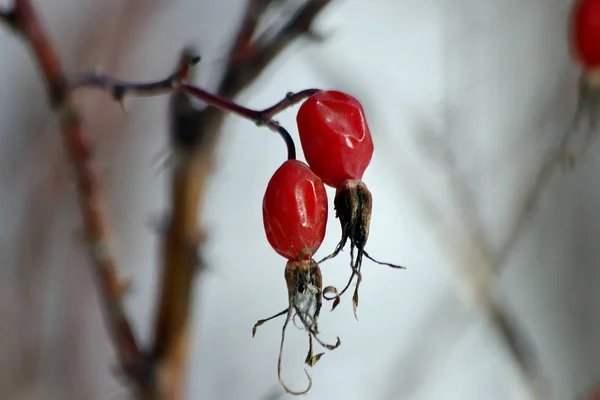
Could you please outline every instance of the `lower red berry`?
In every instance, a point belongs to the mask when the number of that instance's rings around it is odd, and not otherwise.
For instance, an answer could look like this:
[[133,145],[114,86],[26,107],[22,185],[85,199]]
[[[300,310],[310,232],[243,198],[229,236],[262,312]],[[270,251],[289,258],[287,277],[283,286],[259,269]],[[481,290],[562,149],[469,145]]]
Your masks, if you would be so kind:
[[286,328],[292,319],[297,318],[309,335],[309,348],[305,363],[312,368],[324,353],[313,355],[313,339],[328,350],[333,350],[340,345],[339,337],[334,345],[323,343],[318,336],[318,319],[322,304],[322,275],[319,267],[312,257],[323,241],[328,213],[327,195],[322,180],[310,170],[306,164],[296,160],[288,160],[281,165],[269,181],[263,200],[263,219],[266,236],[270,244],[277,253],[288,259],[285,270],[285,277],[288,294],[288,308],[272,317],[258,321],[253,328],[253,337],[256,332],[257,327],[274,318],[287,315],[283,326],[278,361],[278,375],[280,383],[287,393],[295,395],[305,394],[312,388],[311,377],[306,373],[309,380],[308,387],[302,391],[292,391],[281,380],[281,360]]
[[277,253],[290,260],[297,260],[301,252],[305,251],[305,257],[310,258],[320,246],[324,238],[328,213],[327,195],[322,180],[305,164],[296,160],[288,160],[279,167],[272,177],[267,187],[263,201],[263,218],[265,233],[270,244]]

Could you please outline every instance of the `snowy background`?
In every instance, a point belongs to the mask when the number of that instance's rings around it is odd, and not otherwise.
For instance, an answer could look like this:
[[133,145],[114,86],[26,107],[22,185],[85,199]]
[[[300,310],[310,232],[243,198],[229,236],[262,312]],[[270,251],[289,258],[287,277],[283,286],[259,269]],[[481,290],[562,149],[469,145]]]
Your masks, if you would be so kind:
[[[595,147],[570,175],[557,170],[531,216],[520,215],[541,164],[566,127],[574,110],[578,70],[569,57],[565,33],[572,0],[350,0],[335,2],[320,15],[315,28],[327,38],[321,45],[304,39],[292,44],[237,101],[255,109],[272,105],[290,91],[312,87],[341,89],[360,98],[368,115],[376,151],[364,178],[375,199],[368,253],[382,260],[407,266],[403,272],[365,262],[358,323],[352,314],[349,296],[333,314],[326,304],[320,321],[324,339],[342,338],[341,348],[329,353],[310,372],[315,383],[308,399],[512,400],[523,399],[576,400],[600,380],[600,267],[599,192],[593,175],[600,167]],[[39,75],[23,44],[5,29],[0,34],[0,255],[0,397],[10,399],[116,399],[129,397],[112,375],[115,359],[106,335],[89,266],[76,233],[80,226],[73,181]],[[266,399],[279,393],[276,366],[282,319],[263,325],[252,340],[251,325],[287,306],[282,259],[268,245],[262,228],[261,202],[268,180],[285,156],[282,141],[268,130],[231,116],[225,125],[202,223],[210,233],[206,247],[209,271],[198,280],[189,382],[189,399]],[[116,1],[37,0],[37,4],[70,73],[100,68],[107,73],[137,80],[161,79],[170,71],[183,45],[196,44],[203,54],[198,83],[212,89],[244,8],[244,0]],[[167,147],[167,97],[128,100],[128,116],[103,93],[87,91],[78,95],[109,193],[117,240],[116,250],[123,274],[134,281],[127,305],[143,341],[149,341],[156,282],[159,237],[151,226],[166,208],[166,177],[154,159]],[[543,395],[521,371],[488,314],[489,304],[501,304],[525,335],[539,362]],[[283,379],[293,388],[304,388],[305,335],[293,331],[284,350]],[[343,285],[349,273],[346,253],[322,266],[325,285]],[[331,213],[322,255],[335,247],[341,228]],[[295,112],[292,108],[277,118],[296,137]],[[517,244],[503,250],[518,230]]]

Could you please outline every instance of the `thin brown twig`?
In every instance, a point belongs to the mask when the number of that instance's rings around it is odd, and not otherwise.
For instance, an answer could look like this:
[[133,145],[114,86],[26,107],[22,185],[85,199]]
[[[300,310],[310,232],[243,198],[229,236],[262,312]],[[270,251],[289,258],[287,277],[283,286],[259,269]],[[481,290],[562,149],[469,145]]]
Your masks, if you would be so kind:
[[52,106],[58,114],[64,142],[76,174],[80,209],[82,215],[86,242],[91,260],[96,274],[98,287],[103,304],[105,320],[119,359],[120,365],[125,374],[134,380],[138,380],[140,372],[137,368],[142,358],[137,339],[131,327],[121,301],[123,284],[118,275],[117,267],[110,250],[110,232],[103,191],[99,178],[92,165],[92,150],[84,133],[77,109],[71,100],[67,90],[66,79],[56,52],[50,42],[30,0],[16,0],[13,10],[2,12],[2,18],[24,38],[41,70]]
[[247,64],[247,60],[253,57],[255,51],[253,38],[259,24],[260,20],[274,0],[248,0],[244,15],[231,49],[230,49],[228,62],[225,71],[230,71],[236,66],[242,66]]
[[[252,36],[243,36],[242,40],[237,41],[233,51],[240,48],[249,49],[244,57],[234,56],[230,57],[226,70],[218,90],[219,94],[226,97],[233,97],[250,85],[268,64],[276,57],[292,42],[302,35],[310,34],[312,23],[319,14],[333,0],[308,0],[277,33],[268,37],[260,37],[254,41],[250,42]],[[249,10],[253,8],[253,3],[261,3],[266,0],[250,0]],[[247,32],[243,30],[248,23],[244,23],[238,37]],[[249,17],[253,20],[255,28],[256,24],[253,17]],[[248,44],[242,44],[245,40]]]
[[540,167],[536,173],[533,184],[520,205],[516,216],[514,225],[508,236],[508,238],[498,253],[493,264],[498,272],[504,266],[507,259],[511,254],[513,249],[517,243],[532,217],[537,206],[557,167],[559,162],[565,154],[565,150],[568,143],[574,132],[573,128],[579,116],[577,112],[562,137],[559,145],[553,148],[546,154]]
[[[455,165],[447,158],[449,149],[437,149],[442,151],[442,160],[443,168],[448,171],[448,175],[453,181],[452,185],[458,198],[457,204],[461,206],[463,221],[469,229],[471,242],[479,252],[485,262],[477,265],[475,270],[470,270],[466,280],[474,287],[478,287],[479,293],[485,296],[486,311],[497,332],[502,338],[517,362],[518,367],[530,378],[540,378],[533,375],[540,372],[538,361],[531,345],[526,341],[519,324],[504,309],[502,303],[497,299],[491,299],[489,291],[495,283],[496,277],[507,264],[509,258],[533,216],[540,199],[549,183],[560,161],[565,156],[567,144],[575,132],[575,128],[582,111],[582,107],[579,103],[575,113],[557,144],[547,151],[543,158],[540,166],[536,172],[533,183],[517,208],[516,215],[506,240],[498,251],[493,251],[490,243],[486,240],[480,216],[472,210],[476,210],[474,199],[464,177],[459,175]],[[530,380],[531,387],[538,395],[548,388],[540,386],[540,382],[536,380]],[[537,120],[544,121],[551,117],[545,111]],[[561,93],[563,89],[561,84],[557,90]]]
[[189,83],[181,76],[188,73],[187,69],[192,65],[187,65],[178,68],[177,72],[162,80],[144,83],[123,81],[106,75],[89,75],[81,78],[73,83],[71,88],[94,87],[109,91],[115,99],[120,102],[128,95],[141,97],[148,96],[155,96],[163,94],[169,94],[176,91],[184,92],[217,108],[253,121],[260,125],[268,125],[270,119],[275,115],[313,95],[321,89],[306,89],[296,93],[289,92],[286,97],[274,105],[263,110],[253,110],[240,105],[223,96],[208,91],[202,88]]
[[122,102],[126,96],[135,96],[144,97],[153,96],[175,92],[183,92],[221,110],[237,115],[252,121],[259,125],[263,125],[276,132],[281,136],[286,144],[289,159],[295,159],[296,155],[294,143],[290,135],[273,117],[277,114],[311,96],[321,89],[306,89],[296,93],[292,92],[287,93],[286,97],[274,105],[262,110],[253,110],[238,104],[225,97],[208,91],[202,88],[189,83],[188,80],[191,69],[201,58],[194,56],[185,56],[180,62],[177,70],[166,78],[157,81],[147,82],[127,82],[106,75],[92,74],[79,78],[70,85],[72,91],[78,88],[98,88],[108,91],[116,101]]
[[285,98],[274,105],[262,110],[253,110],[240,105],[221,95],[210,92],[202,88],[189,83],[186,77],[190,69],[200,58],[195,56],[191,61],[179,67],[176,72],[164,79],[157,81],[140,83],[123,81],[106,75],[88,75],[79,79],[71,85],[71,89],[86,87],[94,87],[109,91],[115,99],[120,102],[128,95],[141,97],[168,94],[177,91],[186,93],[212,106],[253,121],[259,125],[269,125],[269,121],[277,114],[311,96],[321,89],[307,89],[297,92],[288,92]]
[[[493,297],[491,290],[495,282],[498,270],[497,257],[493,250],[485,231],[484,226],[476,206],[477,202],[465,176],[461,172],[457,164],[455,155],[447,143],[440,141],[431,144],[436,151],[437,161],[442,169],[446,171],[448,180],[457,198],[456,202],[461,221],[465,227],[465,241],[466,249],[461,251],[461,256],[465,257],[464,262],[459,263],[461,270],[460,282],[470,293],[474,297],[474,301],[481,309],[502,341],[505,348],[511,356],[529,388],[536,397],[545,389],[539,386],[538,377],[540,368],[536,354],[521,325],[508,310],[501,299]],[[441,310],[444,306],[444,302],[440,302],[438,306]]]

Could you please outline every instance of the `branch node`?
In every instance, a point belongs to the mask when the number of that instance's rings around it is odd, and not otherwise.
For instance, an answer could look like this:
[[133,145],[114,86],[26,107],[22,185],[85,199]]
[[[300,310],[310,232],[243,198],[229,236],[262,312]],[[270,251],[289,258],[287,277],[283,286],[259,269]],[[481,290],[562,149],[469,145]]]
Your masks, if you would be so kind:
[[0,11],[0,20],[2,20],[6,23],[9,28],[16,32],[20,31],[19,30],[18,21],[18,15],[15,7],[13,9],[5,11]]
[[109,87],[109,91],[113,92],[112,93],[112,98],[113,96],[114,100],[118,102],[122,102],[124,98],[126,90],[124,86],[120,85],[114,85],[116,86]]

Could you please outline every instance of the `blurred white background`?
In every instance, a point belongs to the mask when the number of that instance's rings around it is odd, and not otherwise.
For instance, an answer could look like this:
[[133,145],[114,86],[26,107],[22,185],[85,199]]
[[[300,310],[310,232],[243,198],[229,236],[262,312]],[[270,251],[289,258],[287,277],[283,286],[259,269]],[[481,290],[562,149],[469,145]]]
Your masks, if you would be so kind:
[[[600,166],[595,147],[570,175],[557,170],[496,278],[488,274],[511,235],[544,158],[566,127],[574,108],[578,69],[569,58],[566,32],[571,0],[338,0],[324,11],[314,27],[327,38],[325,42],[295,41],[237,101],[256,109],[274,104],[288,92],[311,87],[340,89],[360,98],[368,115],[376,151],[364,178],[375,199],[368,250],[375,258],[407,266],[404,272],[365,262],[357,323],[347,297],[333,314],[326,303],[319,323],[326,341],[341,337],[342,347],[325,355],[310,373],[315,383],[308,399],[375,400],[379,399],[444,400],[575,399],[600,380],[600,295],[597,290],[600,226],[597,210],[600,199],[594,177]],[[24,45],[5,28],[0,35],[0,252],[0,397],[8,399],[128,399],[127,391],[112,376],[115,358],[105,330],[84,249],[75,235],[80,226],[73,181],[39,75]],[[189,382],[189,399],[265,399],[279,393],[276,368],[282,319],[264,324],[252,340],[252,324],[286,307],[284,260],[268,246],[262,227],[261,202],[268,180],[285,156],[282,140],[269,131],[233,116],[225,124],[202,223],[210,235],[206,247],[209,271],[198,280]],[[202,53],[198,83],[212,89],[244,9],[244,0],[116,1],[37,0],[40,11],[70,73],[98,68],[125,79],[148,80],[163,78],[171,70],[183,45],[196,44]],[[166,175],[153,160],[167,145],[167,97],[127,100],[128,116],[104,93],[83,90],[78,95],[109,193],[119,265],[134,284],[126,305],[144,342],[149,341],[156,282],[159,237],[151,224],[166,209]],[[537,356],[545,394],[534,391],[486,313],[488,301],[498,302],[512,315]],[[300,389],[306,384],[302,363],[307,349],[305,335],[290,328],[284,353],[283,377],[290,387]],[[325,285],[344,285],[349,273],[347,252],[322,266]],[[331,205],[328,233],[320,251],[325,255],[335,247],[341,233]],[[297,139],[294,108],[277,117]]]

